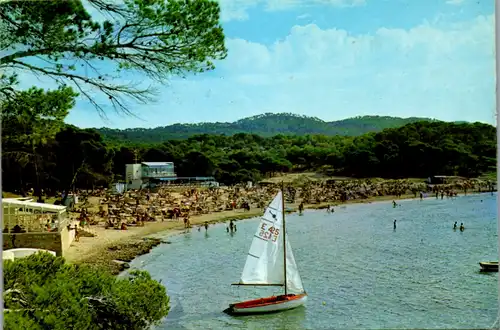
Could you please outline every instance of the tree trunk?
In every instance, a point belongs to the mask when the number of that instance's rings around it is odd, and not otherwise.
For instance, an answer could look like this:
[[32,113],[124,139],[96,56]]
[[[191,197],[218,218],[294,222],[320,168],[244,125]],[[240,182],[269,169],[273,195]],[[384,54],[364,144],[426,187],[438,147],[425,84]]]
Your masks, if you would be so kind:
[[35,169],[36,183],[34,191],[34,196],[38,197],[37,202],[42,203],[43,201],[43,197],[40,179],[40,174],[38,164],[38,158],[36,154],[36,149],[33,145],[33,149],[34,165]]
[[[84,158],[79,168],[74,173],[72,180],[68,186],[64,191],[64,196],[62,200],[62,205],[65,205],[65,203],[68,197],[69,191],[70,193],[72,186],[74,189],[75,183],[75,182],[79,173],[83,167],[86,161],[86,158]],[[73,167],[74,169],[74,166]]]

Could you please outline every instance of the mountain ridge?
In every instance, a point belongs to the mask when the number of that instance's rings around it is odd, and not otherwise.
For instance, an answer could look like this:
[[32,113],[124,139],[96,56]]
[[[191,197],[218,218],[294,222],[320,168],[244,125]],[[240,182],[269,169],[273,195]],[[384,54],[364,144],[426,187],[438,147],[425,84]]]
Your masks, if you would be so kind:
[[185,139],[194,135],[205,134],[233,135],[240,133],[246,133],[259,135],[265,137],[281,134],[290,135],[305,135],[312,134],[356,136],[371,132],[378,132],[384,129],[400,127],[414,122],[425,121],[435,122],[440,120],[422,117],[409,117],[405,118],[388,116],[369,115],[352,117],[330,122],[314,117],[290,113],[265,113],[240,119],[233,122],[207,122],[188,124],[178,123],[166,126],[160,126],[153,128],[139,128],[113,129],[105,127],[94,128],[104,136],[106,140],[113,141],[125,140],[138,143],[158,143],[173,139]]

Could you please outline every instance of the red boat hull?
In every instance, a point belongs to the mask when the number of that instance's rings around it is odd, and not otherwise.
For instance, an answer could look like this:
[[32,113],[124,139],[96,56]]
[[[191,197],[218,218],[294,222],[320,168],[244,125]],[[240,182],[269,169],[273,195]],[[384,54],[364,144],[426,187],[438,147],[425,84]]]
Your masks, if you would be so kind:
[[231,314],[259,314],[277,312],[296,308],[303,305],[307,300],[307,293],[296,295],[292,294],[268,297],[231,304],[224,312]]

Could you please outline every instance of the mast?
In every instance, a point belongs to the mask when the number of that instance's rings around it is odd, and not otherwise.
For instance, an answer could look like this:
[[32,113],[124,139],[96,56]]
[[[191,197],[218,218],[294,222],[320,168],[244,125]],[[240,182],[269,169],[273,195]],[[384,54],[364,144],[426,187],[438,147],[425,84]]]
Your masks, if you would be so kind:
[[286,234],[285,213],[285,200],[284,187],[284,183],[283,180],[281,185],[282,199],[282,220],[283,226],[282,230],[283,240],[283,248],[284,254],[283,252],[284,262],[284,291],[286,296],[287,294],[287,276],[286,255]]

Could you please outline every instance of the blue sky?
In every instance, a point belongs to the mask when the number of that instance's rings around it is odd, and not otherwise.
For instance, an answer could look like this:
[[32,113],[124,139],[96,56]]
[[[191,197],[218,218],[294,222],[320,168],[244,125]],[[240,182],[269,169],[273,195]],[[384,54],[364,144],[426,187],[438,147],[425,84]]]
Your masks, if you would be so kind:
[[[155,103],[131,107],[140,118],[116,115],[110,109],[107,121],[102,119],[89,104],[81,100],[67,118],[67,122],[82,127],[111,127],[115,128],[164,126],[179,122],[184,123],[231,121],[266,112],[288,112],[313,116],[329,121],[361,115],[419,116],[448,120],[462,120],[495,123],[494,0],[248,0],[220,0],[229,56],[218,64],[217,70],[187,79],[174,78],[168,86],[159,86],[160,93]],[[145,78],[134,77],[138,82]]]

